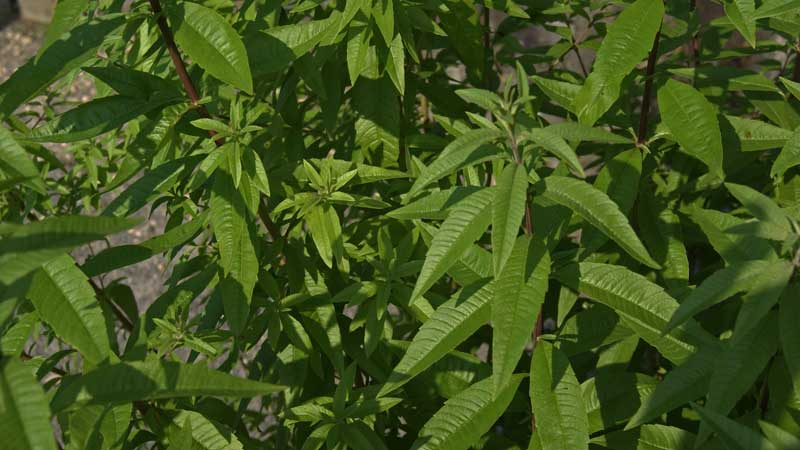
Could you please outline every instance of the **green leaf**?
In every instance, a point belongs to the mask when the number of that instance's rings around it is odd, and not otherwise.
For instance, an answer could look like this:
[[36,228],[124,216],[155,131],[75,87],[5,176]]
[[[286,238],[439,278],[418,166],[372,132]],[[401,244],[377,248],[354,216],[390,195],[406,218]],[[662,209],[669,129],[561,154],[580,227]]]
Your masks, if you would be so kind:
[[773,164],[770,174],[773,177],[782,177],[787,170],[800,164],[800,129],[794,132],[786,142]]
[[775,240],[782,241],[787,238],[790,231],[788,217],[774,201],[765,195],[747,186],[731,183],[725,183],[726,187],[729,191],[751,214],[762,222],[768,229],[761,232],[765,232]]
[[554,155],[566,164],[582,178],[586,177],[582,166],[574,150],[559,136],[550,132],[548,128],[532,128],[525,133],[524,136]]
[[499,152],[494,147],[485,145],[506,135],[502,131],[483,128],[470,130],[459,136],[446,147],[433,163],[423,169],[415,181],[408,194],[410,198],[433,182],[471,164],[479,163],[495,156]]
[[354,450],[386,450],[387,448],[382,439],[369,427],[363,422],[355,422],[342,425],[341,433],[342,439],[348,446]]
[[[744,333],[735,333],[716,362],[713,374],[711,378],[705,406],[706,410],[725,415],[732,411],[738,402],[752,387],[775,353],[778,347],[778,330],[777,317],[773,314],[764,319],[755,327]],[[702,443],[715,427],[705,420],[700,427],[699,438]]]
[[[593,185],[597,189],[607,194],[609,198],[615,202],[623,214],[628,215],[633,207],[635,202],[639,195],[639,188],[641,176],[643,156],[639,149],[634,148],[620,153],[608,161],[598,174]],[[608,238],[596,229],[587,229],[582,231],[581,238],[581,244],[584,248],[584,254],[590,254],[594,252],[607,242]]]
[[699,92],[689,85],[673,80],[669,80],[658,90],[658,102],[663,120],[680,146],[689,154],[695,157],[708,166],[711,173],[720,179],[724,178],[723,169],[723,150],[721,133],[714,106]]
[[139,116],[159,108],[175,100],[168,97],[150,101],[143,99],[117,95],[92,100],[66,112],[43,125],[34,129],[27,139],[34,142],[73,142],[92,138],[120,127],[129,121]]
[[669,371],[661,382],[657,384],[653,393],[643,400],[640,407],[627,423],[625,430],[632,430],[666,413],[704,396],[708,392],[709,381],[714,371],[716,360],[720,350],[716,345],[701,349],[687,360]]
[[742,151],[747,152],[765,150],[784,146],[793,134],[792,132],[768,123],[756,120],[731,116],[725,116],[725,118],[730,124],[738,139]]
[[512,399],[521,381],[525,375],[520,374],[515,376],[496,394],[492,387],[494,382],[491,377],[474,384],[458,395],[448,400],[440,410],[424,425],[411,450],[433,450],[437,449],[460,450],[465,450],[471,447],[494,423],[503,413]]
[[729,264],[742,261],[755,260],[772,260],[776,258],[775,252],[769,242],[751,234],[736,234],[729,231],[734,227],[743,225],[745,221],[728,214],[717,211],[697,208],[691,211],[691,219],[698,224],[714,249]]
[[89,363],[96,364],[109,357],[111,352],[106,330],[105,318],[93,290],[84,274],[76,266],[71,256],[62,255],[46,263],[34,276],[28,294],[40,317],[49,324],[62,339],[79,350]]
[[723,4],[726,14],[736,28],[753,48],[757,47],[756,36],[756,31],[755,0],[725,0]]
[[531,404],[539,436],[543,450],[575,450],[588,449],[589,436],[587,415],[580,386],[566,355],[547,341],[540,341],[535,344],[530,370],[530,392]]
[[771,443],[781,449],[795,449],[800,448],[800,439],[789,432],[784,430],[773,424],[763,421],[759,421],[759,425],[762,431]]
[[132,183],[122,192],[118,195],[107,205],[102,214],[104,216],[112,216],[123,217],[131,215],[137,212],[156,197],[170,189],[188,165],[198,160],[193,156],[186,158],[175,159],[160,165],[148,171],[141,177]]
[[515,243],[526,208],[528,182],[524,167],[518,164],[512,163],[505,168],[497,181],[495,197],[492,207],[492,249],[494,273],[499,274],[510,256]]
[[796,282],[791,289],[786,289],[783,297],[780,301],[779,318],[779,326],[781,346],[786,364],[791,375],[793,385],[796,390],[800,389],[800,327],[797,326],[797,317],[800,317],[800,304],[790,292],[796,292],[798,287]]
[[575,99],[581,90],[582,86],[562,81],[549,79],[534,75],[532,78],[538,87],[552,100],[571,113],[575,113]]
[[718,435],[722,441],[729,450],[777,450],[777,448],[755,431],[726,417],[726,416],[695,404],[692,404],[694,409],[703,421],[703,423],[711,427]]
[[122,96],[131,97],[137,97],[141,99],[150,101],[155,100],[155,95],[166,95],[170,97],[180,98],[177,93],[181,91],[182,87],[177,83],[146,72],[137,70],[127,67],[110,66],[108,67],[84,67],[83,70],[109,86]]
[[608,28],[608,31],[600,46],[591,72],[584,85],[575,97],[575,109],[581,123],[591,126],[612,106],[619,96],[622,81],[649,53],[656,35],[660,28],[664,9],[662,0],[638,0],[626,8]]
[[65,377],[51,401],[50,405],[54,413],[93,404],[117,404],[149,400],[195,396],[214,396],[236,398],[248,398],[282,391],[284,387],[252,380],[240,378],[215,370],[207,368],[200,364],[186,364],[170,361],[153,360],[144,362],[119,363],[101,366],[83,375]]
[[98,47],[107,39],[112,39],[118,36],[117,32],[129,19],[126,15],[109,14],[79,26],[75,28],[67,34],[62,36],[37,57],[31,59],[13,73],[11,77],[0,86],[0,118],[10,115],[22,104],[36,96],[54,82],[80,66],[90,59],[96,56]]
[[462,202],[469,202],[471,197],[482,190],[489,189],[472,186],[455,186],[445,190],[432,192],[426,196],[387,213],[384,215],[400,220],[429,219],[444,220],[455,207]]
[[664,331],[668,332],[700,312],[733,296],[738,293],[746,291],[756,283],[764,273],[774,265],[770,261],[750,261],[738,262],[717,271],[703,281],[699,286],[692,290],[688,297],[682,301],[680,306],[671,318]]
[[[226,318],[233,332],[237,334],[242,333],[249,315],[251,298],[258,276],[259,267],[250,224],[252,222],[246,201],[243,195],[234,185],[232,177],[226,171],[218,170],[215,174],[215,180],[210,201],[211,223],[218,244],[221,264],[225,275],[220,286]],[[249,184],[243,179],[241,185],[243,190],[249,189]]]
[[540,240],[524,235],[516,240],[507,263],[496,277],[494,288],[494,298],[492,302],[492,366],[495,392],[499,392],[512,376],[526,345],[530,339],[548,288],[548,281],[550,269],[550,257],[546,247]]
[[198,234],[206,224],[208,214],[204,213],[188,222],[178,225],[162,234],[149,239],[139,244],[125,245],[110,247],[91,257],[81,266],[81,270],[88,276],[94,276],[137,263],[145,260],[159,253],[171,250],[184,244]]
[[4,128],[0,126],[0,170],[9,177],[16,177],[24,179],[24,183],[41,194],[46,194],[46,188],[39,174],[39,171],[34,163],[30,159],[25,149],[16,142],[11,133]]
[[536,189],[546,198],[572,210],[604,234],[613,240],[629,254],[637,260],[648,266],[656,269],[660,267],[652,258],[631,227],[627,219],[616,204],[606,194],[583,181],[559,176],[550,176],[537,183]]
[[633,144],[632,138],[621,136],[601,128],[596,128],[585,125],[578,122],[562,122],[547,126],[545,130],[568,141],[579,142],[589,141],[592,142],[616,144]]
[[503,100],[498,95],[493,92],[482,89],[474,88],[467,88],[465,89],[460,89],[455,92],[460,98],[469,103],[477,105],[483,109],[495,113],[499,112],[503,106]]
[[37,382],[30,367],[22,363],[15,358],[5,358],[0,365],[0,430],[4,437],[3,448],[10,450],[56,450],[56,445],[50,423],[50,413],[42,387]]
[[412,301],[429,290],[484,232],[488,227],[492,217],[488,212],[494,197],[494,190],[488,189],[474,194],[469,203],[462,203],[453,209],[436,234],[426,254],[425,260],[411,297]]
[[[599,369],[594,377],[587,380],[581,384],[583,399],[589,422],[588,432],[592,433],[616,427],[629,419],[656,388],[658,382],[653,378],[640,374],[633,374],[612,366]],[[636,345],[639,337],[633,336]]]
[[9,284],[34,270],[46,262],[82,244],[101,239],[107,235],[128,229],[138,222],[138,219],[127,219],[81,216],[49,217],[41,221],[23,225],[7,224],[0,224],[0,234],[6,234],[0,241],[0,265],[3,269],[0,273],[0,283]]
[[51,45],[63,35],[71,30],[80,20],[84,11],[86,10],[89,4],[89,0],[61,0],[56,2],[55,7],[52,13],[52,18],[46,32],[40,48],[38,52],[40,55]]
[[181,410],[173,417],[171,426],[178,429],[184,433],[188,427],[191,434],[189,435],[194,445],[205,450],[240,450],[244,447],[231,429],[225,425],[207,418],[195,411]]
[[609,449],[654,450],[695,450],[695,435],[683,429],[671,426],[654,424],[652,425],[645,425],[635,430],[621,431],[614,432],[593,438],[591,442]]
[[419,329],[401,360],[393,370],[386,383],[381,387],[379,395],[386,395],[397,389],[434,364],[490,320],[491,315],[490,304],[494,290],[493,285],[485,280],[464,288],[436,309],[434,313]]
[[401,36],[398,33],[389,45],[389,56],[386,69],[399,94],[403,95],[405,91],[405,53]]
[[213,10],[192,2],[182,2],[176,5],[170,5],[167,11],[174,33],[175,40],[183,51],[196,63],[214,77],[252,95],[253,89],[253,83],[249,65],[248,56],[245,46],[238,34],[225,19]]
[[307,224],[317,250],[324,263],[330,268],[332,268],[334,259],[341,264],[344,251],[342,231],[338,215],[333,207],[326,203],[312,208],[306,215]]
[[640,337],[658,349],[665,357],[678,364],[684,361],[704,345],[713,346],[717,340],[702,329],[696,322],[690,321],[662,337],[661,332],[678,307],[678,302],[666,293],[663,288],[624,267],[605,264],[584,262],[577,265],[569,266],[557,275],[565,284],[599,302],[614,309]]

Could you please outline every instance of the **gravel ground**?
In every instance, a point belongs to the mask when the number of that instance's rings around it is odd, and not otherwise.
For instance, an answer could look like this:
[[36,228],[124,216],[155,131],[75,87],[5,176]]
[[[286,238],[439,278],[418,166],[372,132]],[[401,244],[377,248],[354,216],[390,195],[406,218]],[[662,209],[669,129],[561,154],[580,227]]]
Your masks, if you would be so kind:
[[[36,54],[43,38],[47,26],[20,20],[7,21],[0,17],[0,84],[8,79],[15,70]],[[154,301],[163,291],[163,281],[168,274],[168,262],[161,256],[157,256],[135,265],[108,273],[98,281],[106,285],[116,279],[123,278],[133,291],[141,310]],[[126,232],[111,236],[108,240],[112,246],[127,244],[135,244],[162,233],[165,222],[164,208],[160,208],[147,218],[149,210],[145,209],[136,216],[144,218],[138,226]],[[94,86],[89,76],[78,76],[65,95],[66,100],[75,104],[91,100],[95,96]],[[82,262],[93,253],[100,251],[108,245],[103,242],[96,242],[89,248],[83,248],[73,252],[77,261]],[[49,147],[64,164],[68,166],[72,163],[72,154],[66,150],[66,146],[53,145]],[[85,211],[84,214],[95,215],[98,211]],[[36,110],[36,107],[25,106],[23,110]],[[112,195],[106,195],[103,203],[107,203]]]

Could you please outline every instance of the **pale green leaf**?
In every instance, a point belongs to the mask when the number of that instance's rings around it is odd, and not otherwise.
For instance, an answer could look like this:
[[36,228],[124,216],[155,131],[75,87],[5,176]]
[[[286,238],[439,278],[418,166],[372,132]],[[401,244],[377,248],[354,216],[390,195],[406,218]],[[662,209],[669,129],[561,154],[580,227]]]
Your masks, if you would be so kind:
[[50,425],[50,411],[47,404],[44,391],[35,378],[30,367],[14,358],[5,358],[0,365],[0,432],[3,436],[3,448],[10,450],[57,450],[52,429]]
[[540,240],[524,235],[517,239],[507,262],[496,277],[491,309],[492,313],[492,363],[495,392],[499,392],[512,376],[525,347],[529,341],[534,328],[547,291],[550,268],[550,257],[546,247]]
[[495,197],[492,207],[492,249],[494,273],[499,274],[510,256],[516,240],[525,211],[527,200],[527,190],[528,186],[527,175],[523,166],[512,163],[505,168],[497,181]]
[[566,355],[547,341],[540,341],[535,345],[530,370],[530,392],[531,404],[541,444],[542,450],[578,450],[587,449],[589,440],[588,419],[580,386]]
[[658,264],[652,259],[616,203],[601,191],[581,180],[558,176],[549,176],[538,183],[537,189],[545,197],[554,202],[567,207],[579,215],[590,224],[614,241],[629,254],[642,263],[653,268],[659,268]]
[[153,360],[144,362],[119,363],[101,366],[83,375],[65,377],[51,401],[51,408],[56,413],[68,409],[75,409],[83,405],[98,404],[117,404],[148,400],[197,396],[212,396],[238,398],[256,397],[282,391],[284,387],[252,380],[240,378],[205,367],[201,364],[186,364],[168,361]]
[[62,255],[44,264],[34,276],[28,294],[40,317],[49,324],[62,339],[79,350],[89,363],[96,364],[109,357],[111,352],[106,330],[106,325],[104,316],[94,292],[85,275],[78,269],[70,256]]

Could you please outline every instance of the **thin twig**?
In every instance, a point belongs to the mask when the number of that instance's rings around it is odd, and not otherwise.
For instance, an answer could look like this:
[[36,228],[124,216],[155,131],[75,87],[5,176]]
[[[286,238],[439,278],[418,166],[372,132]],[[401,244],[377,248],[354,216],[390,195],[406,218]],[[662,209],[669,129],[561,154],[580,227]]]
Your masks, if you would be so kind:
[[642,146],[646,141],[646,137],[651,98],[653,80],[653,76],[658,57],[658,48],[660,37],[660,29],[656,34],[654,41],[653,46],[649,55],[646,70],[646,77],[641,109],[640,116],[639,127],[637,137],[637,145]]

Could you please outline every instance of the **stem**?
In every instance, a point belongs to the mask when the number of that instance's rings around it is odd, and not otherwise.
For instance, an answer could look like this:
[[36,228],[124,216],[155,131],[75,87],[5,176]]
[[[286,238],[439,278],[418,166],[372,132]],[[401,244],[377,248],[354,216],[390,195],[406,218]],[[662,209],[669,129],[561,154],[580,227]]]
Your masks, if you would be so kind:
[[800,43],[795,45],[795,58],[793,72],[792,76],[792,80],[796,82],[800,82]]
[[[199,104],[200,98],[194,85],[186,69],[186,67],[175,42],[173,35],[162,10],[159,0],[149,0],[150,5],[152,10],[156,16],[156,22],[171,58],[176,71],[185,90],[193,105],[197,107],[200,115],[207,118],[211,117],[204,105]],[[224,145],[224,139],[218,139],[214,142],[219,146]],[[212,130],[208,130],[208,134],[212,137],[218,134]]]
[[577,46],[578,45],[574,45],[573,44],[572,49],[576,55],[578,61],[582,72],[584,77],[584,78],[588,77],[588,73],[586,67],[579,50]]
[[[694,33],[690,41],[689,46],[690,46],[689,50],[690,66],[696,68],[699,63],[699,44],[698,37],[697,33]],[[696,12],[696,0],[690,0],[690,12]],[[699,21],[699,15],[698,17],[698,23]]]
[[660,29],[656,34],[652,48],[648,58],[646,73],[646,77],[641,109],[637,141],[638,146],[643,145],[646,140],[646,135],[648,124],[648,119],[650,107],[653,76],[658,57],[658,48],[660,37]]
[[107,303],[116,317],[127,331],[133,331],[134,325],[130,318],[129,319],[122,309],[107,296],[102,288],[100,288],[92,278],[88,278],[90,284],[95,292],[96,296],[101,300]]
[[[542,326],[543,322],[542,313],[542,308],[540,307],[536,321],[535,327],[531,337],[534,349],[537,342],[542,333]],[[525,206],[525,234],[529,236],[533,236],[533,229],[531,207],[531,203],[528,201]],[[520,155],[517,142],[514,136],[511,137],[511,144],[512,152],[516,163],[524,168],[524,165]],[[531,420],[531,428],[532,432],[536,432],[536,425],[535,414],[532,413]]]

